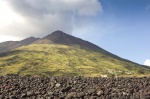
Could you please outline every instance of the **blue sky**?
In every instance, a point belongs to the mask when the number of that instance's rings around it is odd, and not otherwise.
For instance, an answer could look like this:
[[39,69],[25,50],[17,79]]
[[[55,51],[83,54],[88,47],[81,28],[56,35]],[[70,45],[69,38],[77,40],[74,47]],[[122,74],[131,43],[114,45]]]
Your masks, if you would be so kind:
[[41,37],[45,36],[56,30],[61,30],[67,33],[83,39],[91,42],[110,52],[119,56],[126,59],[142,64],[146,61],[146,65],[150,65],[150,48],[149,44],[150,40],[150,0],[1,0],[0,3],[0,42],[11,40],[20,40],[30,36]]
[[[99,43],[103,48],[107,49],[113,53],[118,55],[124,58],[137,62],[142,64],[143,62],[143,60],[150,58],[150,45],[149,47],[150,39],[150,8],[148,8],[150,4],[150,0],[111,0],[112,2],[108,4],[107,2],[107,4],[104,2],[107,1],[111,1],[109,0],[105,0],[101,0],[102,5],[104,6],[104,10],[106,9],[106,12],[104,11],[105,12],[107,17],[112,17],[110,16],[112,15],[108,16],[111,12],[117,24],[116,28],[120,31],[118,31],[113,33],[108,36],[105,35],[102,39],[104,40],[106,44]],[[105,8],[105,3],[107,5],[106,6]],[[110,6],[110,10],[109,8],[108,6]]]
[[88,33],[88,36],[82,35],[80,36],[84,39],[88,39],[92,42],[107,50],[108,51],[113,53],[119,56],[133,61],[138,63],[143,64],[146,59],[150,59],[150,45],[149,47],[150,39],[150,9],[149,4],[150,6],[150,0],[100,0],[101,4],[103,8],[103,12],[94,19],[95,23],[94,24],[98,27],[99,25],[99,29],[96,31],[94,31],[95,33],[96,34]]

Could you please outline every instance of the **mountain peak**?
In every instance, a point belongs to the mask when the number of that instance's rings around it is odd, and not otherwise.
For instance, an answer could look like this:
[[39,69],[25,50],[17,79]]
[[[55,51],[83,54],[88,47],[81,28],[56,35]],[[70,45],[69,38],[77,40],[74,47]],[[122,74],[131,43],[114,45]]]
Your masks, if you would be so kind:
[[89,42],[73,36],[58,30],[56,31],[55,31],[52,33],[46,36],[45,37],[38,40],[33,43],[38,44],[60,44],[72,46],[76,46],[76,45],[81,47],[82,48],[88,49],[96,51],[100,51],[98,50],[104,51],[104,50],[97,46]]
[[67,34],[63,32],[59,30],[53,32],[50,34]]
[[59,30],[56,31],[55,31],[52,33],[40,39],[35,42],[37,44],[63,44],[68,45],[73,44],[75,43],[71,40],[77,37],[74,37],[70,35]]
[[59,30],[55,31],[43,38],[50,38],[48,37],[53,38],[59,38],[65,36],[70,36],[68,34],[63,32]]

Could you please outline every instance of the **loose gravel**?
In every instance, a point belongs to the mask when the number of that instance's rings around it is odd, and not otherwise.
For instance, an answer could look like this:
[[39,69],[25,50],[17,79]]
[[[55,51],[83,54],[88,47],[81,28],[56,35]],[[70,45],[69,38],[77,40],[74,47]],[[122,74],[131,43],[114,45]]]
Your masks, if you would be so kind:
[[150,77],[134,78],[106,78],[96,77],[92,78],[88,77],[39,77],[32,77],[28,76],[24,77],[16,76],[0,76],[0,99],[150,99]]

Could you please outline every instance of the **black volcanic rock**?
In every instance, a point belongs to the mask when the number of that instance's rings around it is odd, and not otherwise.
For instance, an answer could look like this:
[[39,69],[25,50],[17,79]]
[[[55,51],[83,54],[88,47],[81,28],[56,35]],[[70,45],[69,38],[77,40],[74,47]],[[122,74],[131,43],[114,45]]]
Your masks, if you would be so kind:
[[[150,99],[150,77],[132,78],[119,78],[100,78],[102,77],[90,78],[82,77],[79,79],[75,79],[78,77],[48,77],[50,78],[44,77],[33,77],[27,76],[23,77],[19,76],[0,76],[0,89],[1,87],[0,95],[0,99]],[[55,88],[54,86],[52,89],[50,83],[62,83],[60,82],[64,80],[67,81],[63,83],[62,82],[63,86]],[[85,88],[77,87],[83,84],[84,83],[85,84]],[[72,81],[77,81],[77,83],[75,84],[71,83],[68,79]],[[71,87],[71,90],[67,85],[69,82]],[[69,88],[65,91],[61,91],[62,89],[66,89],[67,87]],[[106,86],[111,83],[111,84],[115,84],[112,86]],[[46,82],[41,82],[41,79],[45,81]],[[14,90],[8,90],[12,88],[14,88]],[[96,89],[101,87],[101,90]],[[50,80],[54,78],[56,79],[54,80]],[[44,89],[43,86],[47,86]],[[95,81],[97,82],[92,82]],[[143,84],[146,83],[148,84]]]
[[0,43],[0,53],[6,52],[19,47],[28,45],[34,42],[40,38],[30,37],[23,40],[19,41],[8,41]]

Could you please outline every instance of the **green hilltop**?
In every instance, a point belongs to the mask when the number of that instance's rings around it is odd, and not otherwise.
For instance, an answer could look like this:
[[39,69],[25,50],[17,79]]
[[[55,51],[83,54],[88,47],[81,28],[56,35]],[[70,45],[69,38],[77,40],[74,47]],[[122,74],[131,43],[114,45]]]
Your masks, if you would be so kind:
[[20,47],[12,50],[8,52],[2,53],[0,55],[0,75],[5,75],[12,74],[24,76],[26,75],[39,76],[77,76],[92,77],[104,75],[113,76],[128,76],[126,77],[133,76],[149,76],[150,74],[150,69],[149,67],[145,67],[135,63],[119,58],[115,58],[104,53],[101,53],[97,51],[88,50],[80,47],[81,46],[71,46],[60,44],[31,44],[29,45]]

